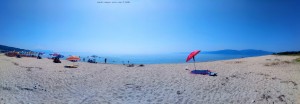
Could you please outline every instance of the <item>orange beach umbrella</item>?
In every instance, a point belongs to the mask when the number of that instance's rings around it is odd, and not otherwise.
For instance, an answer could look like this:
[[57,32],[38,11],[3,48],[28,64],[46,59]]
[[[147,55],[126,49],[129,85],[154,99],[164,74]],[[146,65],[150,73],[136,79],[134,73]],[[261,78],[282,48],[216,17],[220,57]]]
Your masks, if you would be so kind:
[[76,56],[71,56],[67,58],[67,60],[72,61],[76,61],[80,60],[80,58]]

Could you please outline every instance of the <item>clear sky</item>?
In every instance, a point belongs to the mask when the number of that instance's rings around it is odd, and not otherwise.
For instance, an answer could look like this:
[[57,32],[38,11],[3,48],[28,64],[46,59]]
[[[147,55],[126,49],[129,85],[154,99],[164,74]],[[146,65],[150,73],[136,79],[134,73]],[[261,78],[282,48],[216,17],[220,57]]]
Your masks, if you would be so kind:
[[154,53],[183,52],[188,52],[197,49],[208,51],[226,49],[257,49],[269,51],[285,51],[300,50],[300,3],[296,0],[127,0],[131,3],[120,3],[116,4],[100,3],[96,3],[102,1],[123,1],[121,0],[2,0],[0,3],[0,44],[5,45],[28,49],[42,49],[58,51],[79,52],[113,53],[136,54],[145,53],[149,54]]

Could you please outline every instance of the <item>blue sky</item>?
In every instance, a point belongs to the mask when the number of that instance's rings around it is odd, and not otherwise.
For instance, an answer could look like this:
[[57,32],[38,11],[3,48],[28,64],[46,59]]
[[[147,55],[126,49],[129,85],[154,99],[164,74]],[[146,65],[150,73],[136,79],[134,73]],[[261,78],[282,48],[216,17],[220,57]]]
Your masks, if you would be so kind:
[[[296,0],[127,0],[131,3],[123,4],[104,4],[96,3],[100,0],[26,0],[7,0],[0,3],[0,44],[28,49],[41,49],[58,51],[79,52],[111,53],[116,54],[140,54],[144,53],[148,54],[176,52],[188,52],[197,49],[208,51],[226,49],[257,49],[269,51],[285,51],[300,50],[300,3]],[[103,1],[119,1],[117,0],[102,0]]]

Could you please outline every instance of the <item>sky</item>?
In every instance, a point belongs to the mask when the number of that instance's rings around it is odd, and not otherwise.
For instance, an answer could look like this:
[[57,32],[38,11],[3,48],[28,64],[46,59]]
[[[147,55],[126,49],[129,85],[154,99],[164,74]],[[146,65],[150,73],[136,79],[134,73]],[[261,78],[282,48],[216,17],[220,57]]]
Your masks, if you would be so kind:
[[100,3],[98,2],[119,1],[123,0],[2,0],[0,4],[0,44],[33,50],[37,49],[50,50],[61,52],[88,52],[112,54],[151,54],[175,52],[189,52],[198,49],[206,51],[210,51],[226,49],[234,49],[238,50],[247,49],[256,49],[274,52],[283,51],[300,51],[300,2],[296,0],[126,0],[131,3]]

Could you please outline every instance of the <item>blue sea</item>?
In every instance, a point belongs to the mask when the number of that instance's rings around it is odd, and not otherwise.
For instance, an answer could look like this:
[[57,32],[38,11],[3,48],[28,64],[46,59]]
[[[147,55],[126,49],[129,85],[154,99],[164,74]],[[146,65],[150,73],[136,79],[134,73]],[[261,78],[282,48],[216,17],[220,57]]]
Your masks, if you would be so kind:
[[[84,54],[78,55],[77,53],[77,56],[80,56],[82,62],[84,57],[85,61],[86,61],[89,59],[94,59],[99,63],[104,63],[104,59],[106,58],[107,59],[107,63],[114,64],[128,64],[128,60],[130,64],[159,64],[178,63],[185,63],[188,54],[176,53],[172,53],[174,54],[165,54],[145,55],[96,55],[99,57],[94,58],[88,55]],[[248,57],[261,56],[261,54],[237,54],[203,54],[199,53],[195,58],[196,62],[206,62],[211,61],[224,60],[240,58]],[[65,59],[70,56],[66,54],[68,53],[63,54],[65,57],[61,59]],[[193,60],[188,61],[191,62],[193,62]]]

